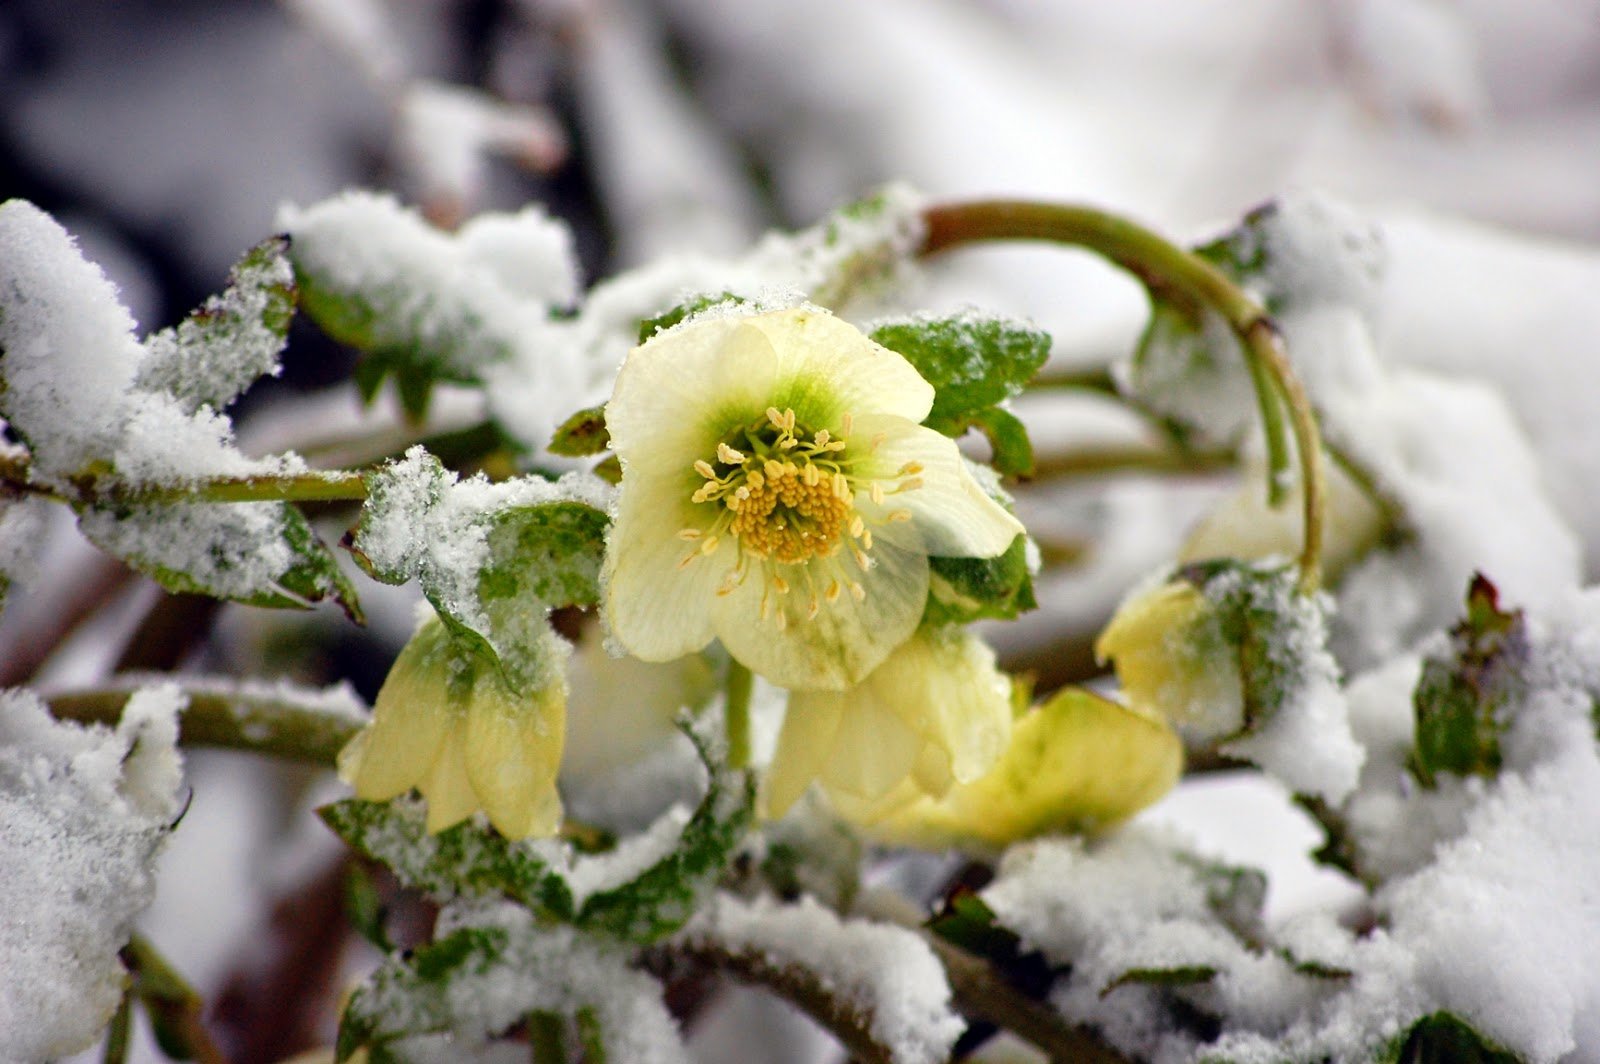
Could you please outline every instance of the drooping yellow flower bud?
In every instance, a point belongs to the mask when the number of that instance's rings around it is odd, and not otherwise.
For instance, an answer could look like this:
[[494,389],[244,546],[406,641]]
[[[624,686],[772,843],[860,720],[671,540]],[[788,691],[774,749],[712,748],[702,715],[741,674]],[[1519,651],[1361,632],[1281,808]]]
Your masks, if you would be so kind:
[[[437,616],[424,621],[397,658],[376,700],[372,722],[349,742],[339,755],[339,773],[361,799],[382,801],[416,787],[427,801],[427,831],[440,832],[482,809],[498,832],[510,838],[553,834],[560,826],[561,808],[556,783],[565,729],[565,688],[558,665],[547,670],[552,681],[523,697],[510,689],[497,663],[473,646],[454,638]],[[559,640],[551,634],[551,653],[559,656]]]
[[1198,733],[1215,736],[1229,734],[1243,725],[1243,690],[1236,649],[1225,640],[1215,608],[1200,589],[1185,580],[1176,579],[1130,596],[1119,608],[1094,645],[1097,659],[1113,663],[1124,699],[1133,706]]
[[975,780],[954,786],[941,800],[920,796],[866,827],[867,833],[881,841],[930,848],[951,846],[995,851],[1020,840],[1053,833],[1094,834],[1115,826],[1167,794],[1180,776],[1183,760],[1182,745],[1172,728],[1158,716],[1119,704],[1082,689],[1068,687],[1017,720],[1004,753],[990,771]]
[[769,816],[781,816],[816,779],[837,805],[855,810],[874,809],[890,795],[897,804],[922,794],[943,795],[956,783],[972,780],[986,772],[1005,747],[1011,724],[1010,680],[996,668],[993,652],[978,638],[960,629],[922,630],[898,648],[858,686],[844,692],[804,691],[792,693],[764,790],[765,809]]

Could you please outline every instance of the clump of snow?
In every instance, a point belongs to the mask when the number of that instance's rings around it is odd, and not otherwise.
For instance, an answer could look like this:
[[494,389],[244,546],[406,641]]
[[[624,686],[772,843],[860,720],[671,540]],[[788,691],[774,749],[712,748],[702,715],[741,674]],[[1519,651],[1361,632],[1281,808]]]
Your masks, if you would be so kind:
[[776,969],[796,967],[817,977],[828,994],[866,1020],[867,1030],[897,1064],[931,1064],[945,1059],[966,1025],[950,1007],[950,990],[941,963],[915,933],[898,927],[857,919],[845,920],[808,897],[795,904],[783,904],[768,898],[747,900],[720,893],[679,934],[683,940],[750,957]]
[[194,410],[192,403],[176,395],[147,393],[131,408],[113,459],[118,473],[134,484],[172,486],[220,477],[285,476],[306,472],[305,462],[294,454],[256,459],[249,458],[235,447],[232,422],[206,405]]
[[134,335],[134,321],[99,268],[83,259],[70,235],[48,215],[27,201],[11,200],[0,206],[0,369],[6,385],[0,405],[8,422],[29,442],[36,477],[55,484],[97,459],[108,456],[121,431],[127,397],[144,352]]
[[0,693],[0,893],[7,899],[0,911],[0,1059],[37,1060],[63,1056],[87,1047],[97,1037],[121,999],[125,974],[117,955],[153,895],[154,858],[178,810],[181,766],[175,745],[182,695],[171,685],[144,689],[129,699],[117,730],[54,722],[36,695],[16,690]]
[[0,504],[0,597],[10,586],[25,585],[31,581],[37,569],[37,554],[45,538],[48,504],[42,499],[35,496]]
[[[454,902],[441,911],[435,931],[439,940],[462,928],[490,929],[506,936],[495,963],[458,969],[441,988],[442,1001],[429,997],[422,1003],[429,1018],[443,1018],[451,1034],[470,1043],[500,1034],[537,1010],[569,1015],[592,1007],[599,1022],[608,1059],[640,1064],[678,1064],[687,1060],[676,1024],[661,1001],[661,988],[651,977],[629,966],[630,951],[563,925],[539,926],[526,908],[504,901],[473,899]],[[373,1004],[398,1029],[405,1029],[417,1002],[406,995],[385,994],[383,973],[380,969]]]
[[98,268],[80,256],[70,236],[50,217],[29,203],[14,199],[0,207],[0,369],[7,383],[0,409],[29,445],[31,474],[42,482],[71,490],[69,478],[97,461],[110,461],[125,479],[138,484],[176,484],[204,476],[270,475],[302,469],[297,458],[251,461],[233,447],[231,423],[206,407],[225,403],[260,373],[274,371],[280,341],[259,319],[267,299],[263,285],[284,280],[285,262],[276,258],[236,275],[229,292],[207,304],[200,312],[239,314],[236,332],[226,340],[192,321],[151,338],[149,350],[133,336],[133,321]]

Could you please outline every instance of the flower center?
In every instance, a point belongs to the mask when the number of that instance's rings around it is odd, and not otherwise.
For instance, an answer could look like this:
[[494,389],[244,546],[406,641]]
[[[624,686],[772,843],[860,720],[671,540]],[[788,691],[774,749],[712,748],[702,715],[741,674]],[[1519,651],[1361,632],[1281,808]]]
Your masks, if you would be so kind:
[[[698,544],[679,565],[713,554],[727,535],[737,544],[738,558],[718,592],[725,595],[741,585],[756,562],[765,570],[770,594],[762,600],[765,618],[771,591],[787,595],[794,570],[787,577],[778,570],[833,558],[846,549],[861,574],[872,568],[873,534],[854,503],[859,490],[881,504],[886,494],[920,486],[918,463],[907,463],[892,480],[888,493],[878,479],[866,477],[853,470],[882,441],[875,439],[865,448],[850,448],[851,415],[841,417],[840,436],[798,425],[793,409],[768,408],[765,419],[718,443],[714,457],[697,461],[693,468],[706,481],[692,494],[692,502],[716,507],[710,528],[684,528],[678,537]],[[822,599],[832,603],[846,587],[859,601],[866,593],[853,574],[821,574],[805,567],[797,576],[812,588],[807,616],[816,616]],[[885,520],[910,520],[910,511],[894,510]],[[785,613],[780,609],[776,614],[781,628]]]

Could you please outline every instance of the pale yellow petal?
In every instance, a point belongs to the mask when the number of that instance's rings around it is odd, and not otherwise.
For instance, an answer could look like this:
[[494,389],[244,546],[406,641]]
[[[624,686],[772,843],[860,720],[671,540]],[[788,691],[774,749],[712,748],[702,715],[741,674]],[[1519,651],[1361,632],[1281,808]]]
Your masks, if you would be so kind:
[[704,540],[688,541],[676,535],[683,528],[703,529],[714,517],[710,506],[690,502],[695,483],[647,478],[626,482],[608,539],[602,574],[606,621],[614,637],[635,656],[646,661],[668,661],[703,648],[713,638],[712,613],[717,588],[735,559],[734,544],[725,542],[711,557],[699,553]]
[[1009,738],[1012,716],[1010,679],[999,670],[992,650],[980,639],[963,629],[923,630],[892,655],[869,681],[941,757],[926,756],[922,769],[924,791],[942,794],[952,781],[970,781],[988,771],[1005,748]]
[[804,419],[808,410],[824,422],[815,426],[837,431],[837,425],[827,416],[830,409],[860,417],[873,414],[893,415],[916,424],[928,415],[935,392],[903,356],[871,341],[865,334],[820,307],[803,307],[751,317],[747,320],[766,335],[778,359],[777,389],[772,403],[780,410],[793,407]]
[[774,754],[763,781],[762,799],[765,815],[772,818],[782,817],[804,793],[821,771],[834,747],[839,725],[844,711],[844,704],[838,696],[824,695],[798,704],[796,695],[790,698]]
[[[925,554],[880,541],[871,552],[871,567],[863,573],[847,553],[801,565],[779,567],[792,587],[788,594],[776,593],[760,571],[752,572],[743,585],[712,603],[712,620],[717,635],[735,658],[776,685],[797,689],[841,690],[862,680],[915,631],[927,603],[928,565]],[[835,580],[841,589],[830,602],[825,592]],[[850,588],[859,584],[860,596]],[[761,620],[766,599],[766,620]]]
[[[925,737],[909,726],[894,706],[884,704],[881,688],[867,684],[850,693],[817,692],[809,697],[839,699],[845,706],[831,753],[819,776],[830,793],[841,792],[859,800],[873,801],[881,798],[912,773],[925,744]],[[807,695],[797,694],[794,699],[806,701]]]
[[1242,687],[1236,655],[1223,638],[1210,605],[1201,591],[1186,581],[1175,580],[1135,594],[1122,604],[1094,645],[1098,660],[1112,660],[1124,698],[1138,708],[1157,713],[1176,723],[1194,723],[1229,730],[1228,722],[1242,719]]
[[352,754],[341,758],[341,772],[361,799],[384,801],[417,786],[430,773],[452,719],[447,682],[448,635],[441,622],[431,620],[422,626],[398,655],[375,701],[373,718]]
[[881,840],[933,848],[952,845],[994,849],[1049,832],[1096,833],[1116,825],[1162,797],[1175,784],[1182,770],[1182,747],[1174,731],[1162,720],[1079,689],[1066,689],[1018,721],[1010,745],[992,770],[976,781],[954,787],[943,801],[927,799],[908,805],[869,828]]
[[438,755],[427,778],[419,782],[418,786],[427,803],[426,829],[430,834],[442,831],[466,819],[479,809],[479,801],[470,783],[466,767],[462,734],[462,722],[458,722],[443,737]]
[[778,357],[766,335],[743,318],[720,318],[666,331],[630,352],[621,368],[605,415],[612,446],[623,461],[626,476],[632,462],[658,456],[687,470],[697,458],[710,458],[719,439],[738,425],[760,419],[772,401],[779,372]]
[[[888,495],[880,510],[908,510],[926,551],[931,555],[953,557],[992,557],[1003,553],[1024,529],[1019,521],[983,491],[966,467],[954,441],[930,429],[893,417],[871,416],[856,419],[854,440],[880,440],[872,454],[871,468]],[[916,472],[900,475],[906,468]]]
[[467,775],[482,807],[499,833],[515,840],[533,834],[551,834],[559,827],[559,804],[553,797],[564,737],[565,706],[563,691],[548,688],[525,698],[514,695],[492,673],[478,680],[466,721],[464,750]]

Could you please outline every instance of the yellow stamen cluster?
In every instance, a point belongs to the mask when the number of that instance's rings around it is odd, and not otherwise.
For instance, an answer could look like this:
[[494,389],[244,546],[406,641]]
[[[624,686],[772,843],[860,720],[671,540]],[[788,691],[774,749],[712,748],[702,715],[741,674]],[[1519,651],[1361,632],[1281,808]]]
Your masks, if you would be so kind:
[[[887,493],[879,480],[865,481],[851,469],[879,445],[875,438],[862,453],[847,454],[853,418],[847,413],[841,418],[838,437],[824,427],[813,432],[798,424],[794,409],[767,408],[765,419],[741,431],[743,450],[726,440],[718,443],[713,460],[697,459],[693,468],[706,481],[691,495],[694,503],[721,504],[709,528],[684,528],[678,536],[697,545],[679,562],[682,567],[716,552],[725,536],[733,536],[739,555],[718,593],[728,594],[744,582],[754,560],[766,571],[769,588],[761,613],[767,617],[770,593],[789,594],[791,582],[777,569],[832,557],[846,549],[863,574],[872,566],[873,533],[854,504],[858,489],[880,504]],[[823,586],[813,573],[803,570],[799,576],[812,591],[806,617],[815,617],[824,601],[834,603],[846,589],[859,601],[866,592],[858,580],[831,576]],[[888,492],[918,488],[920,467],[910,462]],[[910,511],[896,510],[887,515],[890,521],[910,520]],[[784,611],[777,611],[777,623],[785,624]]]

